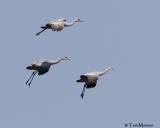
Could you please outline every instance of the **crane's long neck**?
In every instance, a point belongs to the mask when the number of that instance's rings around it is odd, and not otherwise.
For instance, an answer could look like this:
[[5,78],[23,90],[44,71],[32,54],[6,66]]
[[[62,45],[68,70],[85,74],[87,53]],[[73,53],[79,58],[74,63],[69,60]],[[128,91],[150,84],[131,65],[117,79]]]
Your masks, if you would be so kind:
[[53,64],[57,64],[62,60],[64,59],[62,58],[61,58],[54,60],[50,60],[50,64],[53,65]]
[[57,61],[57,63],[61,62],[63,59],[64,58],[59,58]]
[[105,75],[107,73],[112,70],[110,67],[106,68],[104,71],[100,72],[99,71],[99,76]]
[[77,20],[72,21],[74,22],[67,22],[65,23],[65,27],[73,26],[77,21]]

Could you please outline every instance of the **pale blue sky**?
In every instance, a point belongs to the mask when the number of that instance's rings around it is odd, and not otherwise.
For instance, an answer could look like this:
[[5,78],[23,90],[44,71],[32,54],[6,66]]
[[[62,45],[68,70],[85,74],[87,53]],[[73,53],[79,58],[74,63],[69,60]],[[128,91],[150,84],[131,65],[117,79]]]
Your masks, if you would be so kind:
[[[48,0],[42,1],[34,0],[13,0],[1,0],[0,5],[0,14],[1,18],[0,23],[1,45],[0,49],[1,67],[0,104],[0,128],[7,128],[75,128],[123,128],[125,123],[131,122],[136,123],[138,122],[155,124],[155,128],[160,127],[160,105],[159,101],[160,93],[160,81],[159,77],[160,67],[160,62],[159,58],[160,52],[160,20],[159,16],[160,10],[160,0],[81,0],[77,1],[73,0]],[[42,58],[46,59],[62,57],[63,55],[71,57],[71,62],[66,61],[52,67],[50,71],[45,75],[35,77],[30,89],[24,84],[32,72],[25,70],[25,67],[36,59]],[[108,66],[113,66],[116,70],[102,77],[98,82],[96,88],[90,90],[86,90],[85,96],[83,100],[79,97],[82,90],[82,85],[75,82],[82,73],[98,70],[102,70]],[[49,30],[36,37],[35,34],[40,30],[40,26],[50,20],[64,17],[70,21],[74,19],[77,15],[86,22],[76,24],[73,26],[57,33]]]

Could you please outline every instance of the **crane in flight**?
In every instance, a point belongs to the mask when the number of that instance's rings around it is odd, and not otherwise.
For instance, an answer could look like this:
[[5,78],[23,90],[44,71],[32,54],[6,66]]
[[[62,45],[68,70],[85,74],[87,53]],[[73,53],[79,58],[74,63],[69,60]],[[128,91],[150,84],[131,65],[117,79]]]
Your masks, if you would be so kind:
[[63,60],[71,60],[69,58],[65,56],[66,57],[64,57],[57,59],[53,60],[49,60],[41,59],[35,61],[34,60],[32,64],[26,67],[26,69],[30,70],[34,70],[29,78],[26,82],[26,86],[28,83],[29,88],[35,75],[38,73],[39,76],[44,74],[47,73],[52,65],[57,64]]
[[83,21],[79,18],[77,18],[72,22],[66,22],[68,21],[64,18],[61,19],[55,20],[53,20],[48,22],[45,26],[41,26],[42,30],[40,32],[36,33],[36,36],[40,35],[41,33],[48,29],[52,29],[50,30],[58,32],[62,30],[63,30],[64,27],[68,27],[72,26],[77,22],[81,22]]
[[99,71],[92,72],[81,75],[79,80],[76,81],[79,82],[84,82],[84,86],[81,94],[81,98],[83,99],[85,90],[86,87],[87,89],[95,87],[97,83],[97,81],[99,78],[101,76],[107,73],[108,72],[113,70],[113,68],[111,67],[109,67],[107,68],[103,71],[99,72]]

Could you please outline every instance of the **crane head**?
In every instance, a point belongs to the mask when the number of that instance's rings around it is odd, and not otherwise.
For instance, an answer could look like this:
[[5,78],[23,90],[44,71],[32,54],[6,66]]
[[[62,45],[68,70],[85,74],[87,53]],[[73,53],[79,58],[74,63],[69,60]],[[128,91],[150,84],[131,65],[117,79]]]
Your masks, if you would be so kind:
[[61,59],[65,60],[71,60],[66,56]]
[[108,71],[113,71],[114,69],[114,68],[110,66],[105,69]]
[[75,20],[75,22],[83,22],[83,20],[81,20],[78,16]]

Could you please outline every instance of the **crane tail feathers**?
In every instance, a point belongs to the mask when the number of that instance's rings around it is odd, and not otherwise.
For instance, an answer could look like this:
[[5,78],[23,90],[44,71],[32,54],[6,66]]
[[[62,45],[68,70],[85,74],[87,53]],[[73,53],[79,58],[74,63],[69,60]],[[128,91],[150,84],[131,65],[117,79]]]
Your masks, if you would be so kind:
[[78,82],[85,82],[81,79],[80,79],[78,80],[76,81]]
[[34,70],[35,69],[31,66],[27,66],[26,69],[30,70]]

